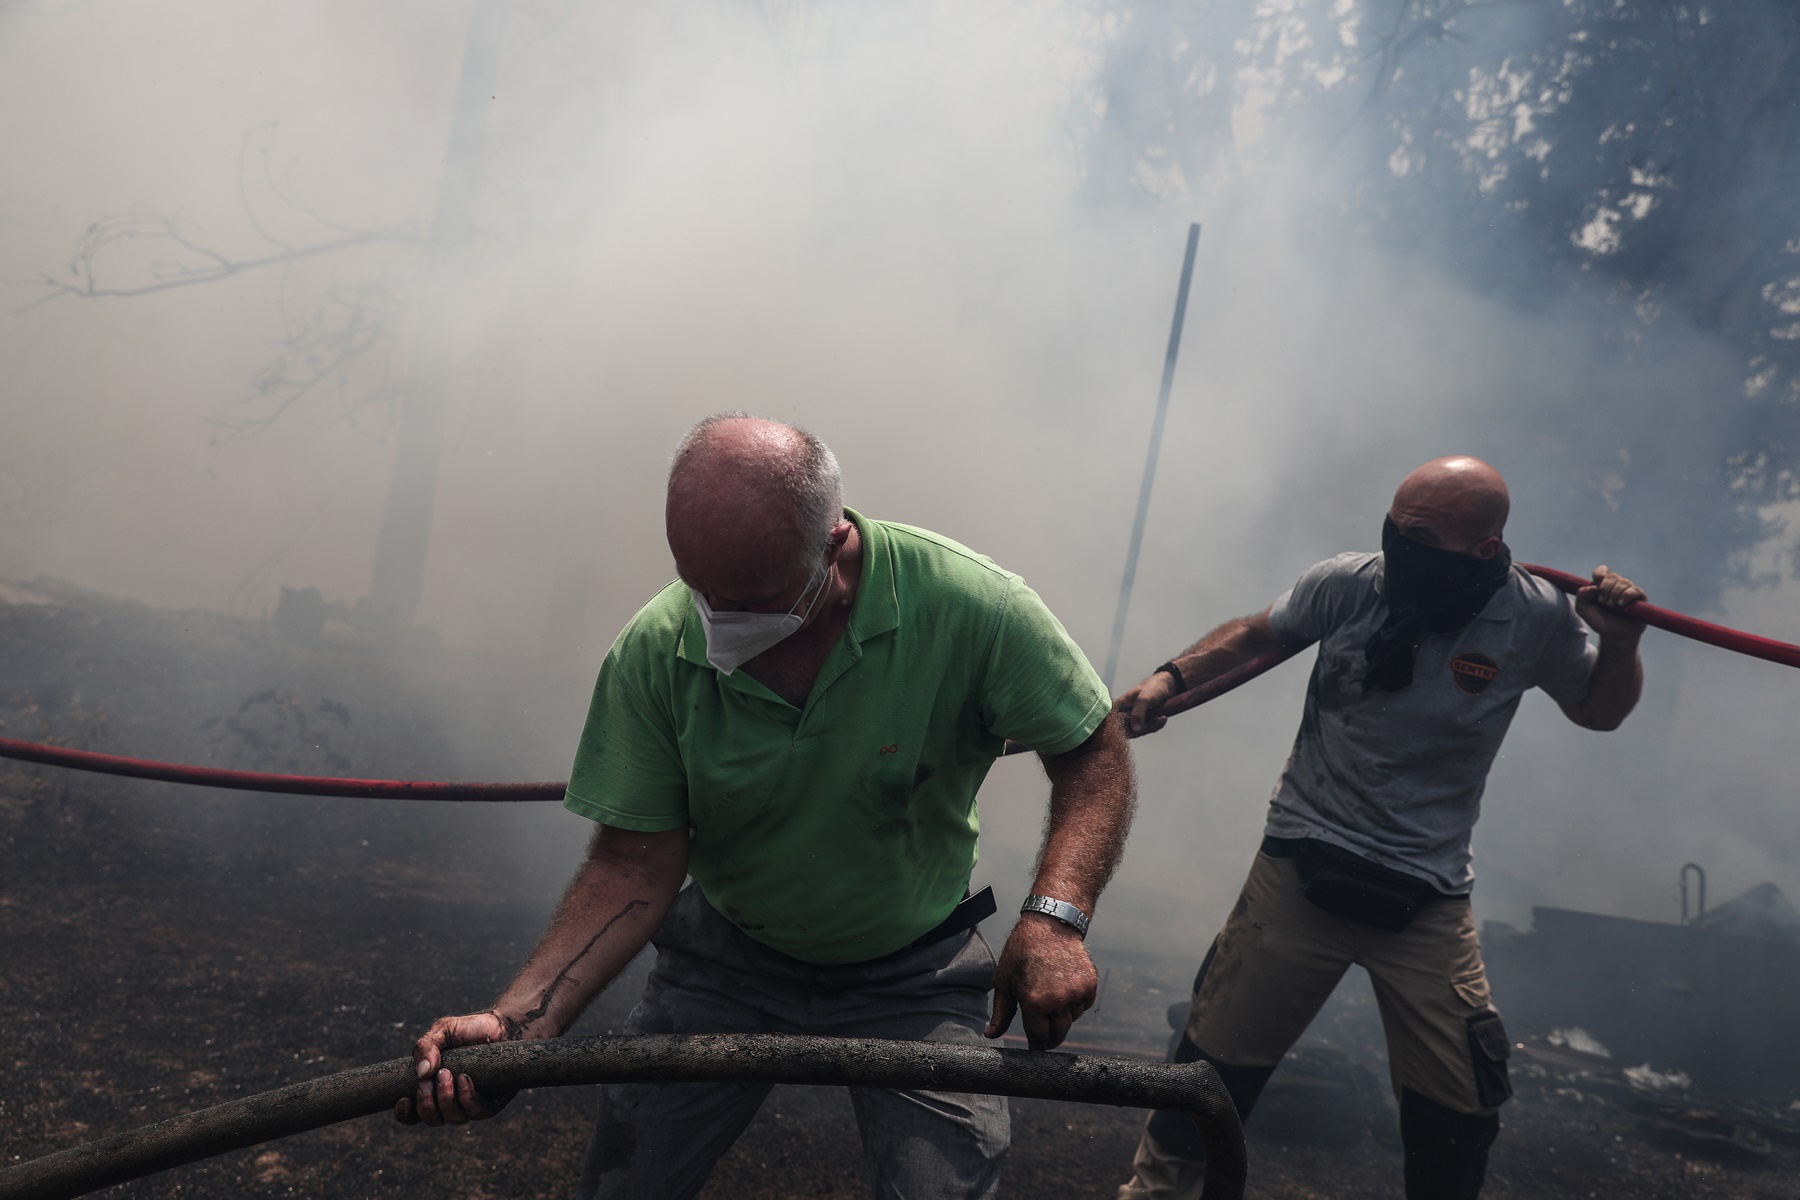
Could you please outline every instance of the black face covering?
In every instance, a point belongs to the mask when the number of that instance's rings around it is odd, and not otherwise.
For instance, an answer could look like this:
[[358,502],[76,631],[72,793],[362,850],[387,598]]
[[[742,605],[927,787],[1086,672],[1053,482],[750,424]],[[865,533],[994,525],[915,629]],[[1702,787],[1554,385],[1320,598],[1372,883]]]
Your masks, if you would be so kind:
[[1458,630],[1471,623],[1506,580],[1511,568],[1510,552],[1503,542],[1495,556],[1486,559],[1422,544],[1404,536],[1390,519],[1384,519],[1382,538],[1384,561],[1383,593],[1390,609],[1386,620],[1365,646],[1368,668],[1362,684],[1365,692],[1375,688],[1395,692],[1411,683],[1415,655],[1421,641],[1429,634]]

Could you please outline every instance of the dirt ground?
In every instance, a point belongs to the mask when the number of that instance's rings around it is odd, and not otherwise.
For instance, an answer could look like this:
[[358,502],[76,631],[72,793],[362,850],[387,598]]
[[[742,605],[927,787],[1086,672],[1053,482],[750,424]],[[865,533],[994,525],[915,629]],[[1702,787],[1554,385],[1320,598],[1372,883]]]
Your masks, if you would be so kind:
[[[512,848],[517,813],[196,791],[0,762],[0,1095],[0,1162],[14,1162],[209,1104],[403,1054],[416,1031],[445,1010],[485,1003],[510,973],[545,920],[556,882]],[[253,623],[202,614],[166,614],[45,584],[0,592],[0,736],[230,766],[356,775],[542,777],[544,733],[532,733],[533,671],[438,650],[431,659],[385,657],[345,639],[294,647]],[[1613,1067],[1532,1041],[1514,1062],[1518,1099],[1507,1109],[1486,1195],[1513,1200],[1607,1197],[1771,1198],[1800,1196],[1800,1121],[1784,1106],[1636,1092]],[[225,1197],[412,1195],[452,1198],[558,1196],[571,1190],[592,1114],[587,1088],[523,1093],[499,1120],[455,1131],[407,1128],[373,1117],[211,1160],[119,1188],[119,1195]],[[868,1195],[848,1099],[831,1089],[781,1088],[718,1169],[705,1197],[851,1197]],[[1252,1197],[1398,1197],[1400,1165],[1389,1111],[1374,1102],[1344,1123],[1252,1125]],[[1046,1199],[1110,1197],[1129,1160],[1143,1114],[1091,1106],[1014,1101],[1014,1146],[1002,1194]],[[1194,964],[1139,955],[1106,957],[1102,1005],[1075,1035],[1124,1052],[1153,1055],[1169,1035],[1161,1010],[1182,997]],[[1372,1078],[1385,1078],[1368,1001],[1348,990],[1313,1030]],[[576,1032],[603,1032],[619,1025],[643,976],[642,960],[589,1011]]]

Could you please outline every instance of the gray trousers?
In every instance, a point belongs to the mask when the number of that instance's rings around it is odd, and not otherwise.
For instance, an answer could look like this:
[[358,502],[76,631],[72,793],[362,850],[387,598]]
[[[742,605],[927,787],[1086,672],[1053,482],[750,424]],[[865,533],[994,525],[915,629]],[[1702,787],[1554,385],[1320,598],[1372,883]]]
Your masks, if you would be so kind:
[[[972,931],[871,964],[835,967],[804,964],[769,949],[734,927],[692,885],[679,895],[656,935],[657,958],[643,995],[623,1030],[631,1034],[778,1033],[978,1043],[985,1025],[996,960],[983,937]],[[715,1163],[747,1127],[770,1089],[768,1084],[623,1084],[603,1086],[598,1121],[584,1159],[576,1200],[685,1200],[699,1192]],[[851,1088],[850,1095],[878,1197],[888,1200],[983,1200],[994,1195],[1010,1135],[1010,1117],[1005,1098],[895,1089]]]

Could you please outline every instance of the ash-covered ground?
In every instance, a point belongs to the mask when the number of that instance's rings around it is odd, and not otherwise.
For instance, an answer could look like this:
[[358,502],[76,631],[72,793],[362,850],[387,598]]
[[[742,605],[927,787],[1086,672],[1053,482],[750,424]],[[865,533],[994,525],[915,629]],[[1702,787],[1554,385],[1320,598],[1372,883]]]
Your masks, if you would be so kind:
[[[437,1014],[485,1005],[530,947],[562,881],[541,850],[549,816],[508,806],[463,807],[219,793],[0,762],[0,1023],[9,1033],[0,1063],[0,1161],[10,1163],[245,1094],[404,1054],[413,1036]],[[581,710],[582,681],[546,681],[545,667],[444,650],[381,653],[339,628],[314,645],[292,644],[254,620],[152,610],[41,581],[0,590],[0,736],[142,756],[273,771],[411,778],[556,778]],[[1673,1197],[1773,1198],[1800,1195],[1800,1119],[1783,1103],[1640,1091],[1612,1063],[1514,1031],[1524,1043],[1487,1194],[1498,1198]],[[572,1188],[593,1102],[584,1088],[522,1094],[499,1120],[454,1131],[400,1127],[385,1117],[355,1121],[126,1185],[120,1195],[208,1197],[414,1195],[455,1198],[565,1195]],[[1365,982],[1349,980],[1251,1124],[1252,1197],[1398,1197],[1400,1164],[1377,1023]],[[868,1194],[847,1098],[829,1089],[781,1088],[714,1176],[706,1197],[850,1197]],[[1014,1101],[1014,1145],[1005,1196],[1110,1198],[1134,1146],[1143,1114],[1090,1106]],[[1156,1055],[1169,1038],[1165,1009],[1183,1000],[1195,963],[1147,955],[1099,954],[1106,981],[1098,1010],[1077,1026],[1077,1040],[1112,1052]],[[643,959],[588,1012],[577,1033],[617,1028],[642,981]]]

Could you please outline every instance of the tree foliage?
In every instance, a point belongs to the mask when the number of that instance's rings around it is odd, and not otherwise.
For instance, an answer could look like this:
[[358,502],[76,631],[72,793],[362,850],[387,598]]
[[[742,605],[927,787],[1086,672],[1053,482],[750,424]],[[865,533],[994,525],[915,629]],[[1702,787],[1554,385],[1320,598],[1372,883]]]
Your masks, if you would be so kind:
[[1472,286],[1526,310],[1579,309],[1623,378],[1656,370],[1676,345],[1702,347],[1721,369],[1694,366],[1690,389],[1596,385],[1578,412],[1548,410],[1521,396],[1514,412],[1493,415],[1546,462],[1545,478],[1569,479],[1570,518],[1603,525],[1618,543],[1648,552],[1680,546],[1686,573],[1677,587],[1682,603],[1706,603],[1724,583],[1747,581],[1752,552],[1780,530],[1770,506],[1800,498],[1800,7],[1787,0],[1746,0],[1730,5],[1630,0],[1126,0],[1099,7],[1110,34],[1098,122],[1087,142],[1089,167],[1103,183],[1153,194],[1255,171],[1270,139],[1246,138],[1245,128],[1280,127],[1335,159],[1339,215],[1403,253],[1424,253]]

